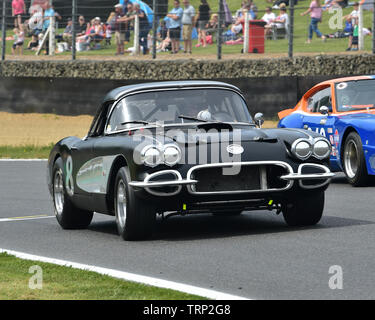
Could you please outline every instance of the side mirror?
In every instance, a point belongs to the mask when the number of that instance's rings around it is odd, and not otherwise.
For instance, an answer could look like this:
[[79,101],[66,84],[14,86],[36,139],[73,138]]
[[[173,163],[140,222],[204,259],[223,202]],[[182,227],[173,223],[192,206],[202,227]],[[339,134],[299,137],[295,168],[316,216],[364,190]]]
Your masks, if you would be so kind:
[[262,113],[257,113],[256,115],[255,113],[254,120],[256,125],[260,128],[261,128],[264,122],[264,117]]
[[329,108],[326,106],[322,106],[319,108],[319,112],[323,115],[329,115]]

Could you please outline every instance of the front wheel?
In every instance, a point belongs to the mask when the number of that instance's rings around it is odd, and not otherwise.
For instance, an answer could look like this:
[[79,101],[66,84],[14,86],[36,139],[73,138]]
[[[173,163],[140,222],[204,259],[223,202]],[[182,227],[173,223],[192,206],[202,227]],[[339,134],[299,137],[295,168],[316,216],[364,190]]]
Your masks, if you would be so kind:
[[343,160],[343,166],[348,182],[352,185],[356,187],[361,186],[365,186],[368,184],[369,180],[364,153],[363,150],[362,142],[358,134],[353,132],[348,135],[344,145]]
[[287,202],[282,205],[282,210],[283,216],[286,222],[290,226],[309,226],[317,224],[320,220],[322,216],[324,208],[325,196],[324,191],[319,191],[306,194],[300,195],[296,198]]
[[114,201],[115,212],[117,228],[120,235],[124,240],[142,240],[148,238],[152,233],[156,218],[156,214],[152,207],[140,199],[134,194],[134,190],[127,184],[130,182],[130,175],[126,167],[122,167],[118,172],[115,180]]
[[59,158],[54,162],[53,173],[53,201],[55,214],[58,222],[63,229],[80,229],[87,228],[91,222],[93,217],[93,212],[83,210],[78,208],[74,205],[66,191],[65,178],[63,167],[63,162],[61,158]]

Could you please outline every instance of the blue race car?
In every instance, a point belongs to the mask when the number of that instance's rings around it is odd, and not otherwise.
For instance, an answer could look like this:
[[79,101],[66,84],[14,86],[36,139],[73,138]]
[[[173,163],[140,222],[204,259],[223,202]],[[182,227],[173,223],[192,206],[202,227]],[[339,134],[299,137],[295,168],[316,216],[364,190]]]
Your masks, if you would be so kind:
[[[375,76],[357,76],[330,80],[318,84],[309,90],[298,103],[295,108],[282,111],[278,114],[280,119],[278,128],[300,128],[314,131],[329,139],[332,145],[332,151],[330,159],[330,164],[332,171],[344,171],[350,184],[354,186],[366,186],[374,179],[375,171]],[[313,152],[312,145],[305,147],[311,149],[307,152]]]

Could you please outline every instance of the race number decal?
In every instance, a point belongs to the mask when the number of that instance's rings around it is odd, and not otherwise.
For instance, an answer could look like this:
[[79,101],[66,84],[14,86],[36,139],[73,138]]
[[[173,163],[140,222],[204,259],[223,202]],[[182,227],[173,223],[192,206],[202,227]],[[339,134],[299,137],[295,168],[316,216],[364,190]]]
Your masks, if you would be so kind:
[[74,194],[74,190],[73,171],[73,164],[72,157],[69,155],[66,162],[66,172],[65,185],[67,193],[71,196],[75,195]]

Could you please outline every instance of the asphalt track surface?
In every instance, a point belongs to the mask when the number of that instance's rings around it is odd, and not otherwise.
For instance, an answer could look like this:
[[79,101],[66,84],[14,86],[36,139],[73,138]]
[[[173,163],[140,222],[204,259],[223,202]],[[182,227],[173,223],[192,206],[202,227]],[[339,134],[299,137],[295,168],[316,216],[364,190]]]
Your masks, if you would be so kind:
[[[158,221],[157,230],[152,240],[139,242],[123,242],[117,234],[114,218],[96,214],[88,230],[66,231],[61,229],[54,218],[39,217],[53,215],[52,204],[46,185],[46,162],[7,162],[0,162],[0,248],[130,272],[179,282],[255,299],[375,299],[375,187],[351,188],[341,175],[334,179],[326,194],[325,215],[318,226],[306,228],[291,228],[286,226],[281,216],[266,211],[246,213],[237,217],[214,217],[210,215],[198,215],[183,217],[173,217],[165,221]],[[328,269],[334,265],[340,266],[343,271],[343,289],[330,290],[328,283],[331,276]],[[27,216],[36,216],[29,220],[6,218],[17,218]]]

